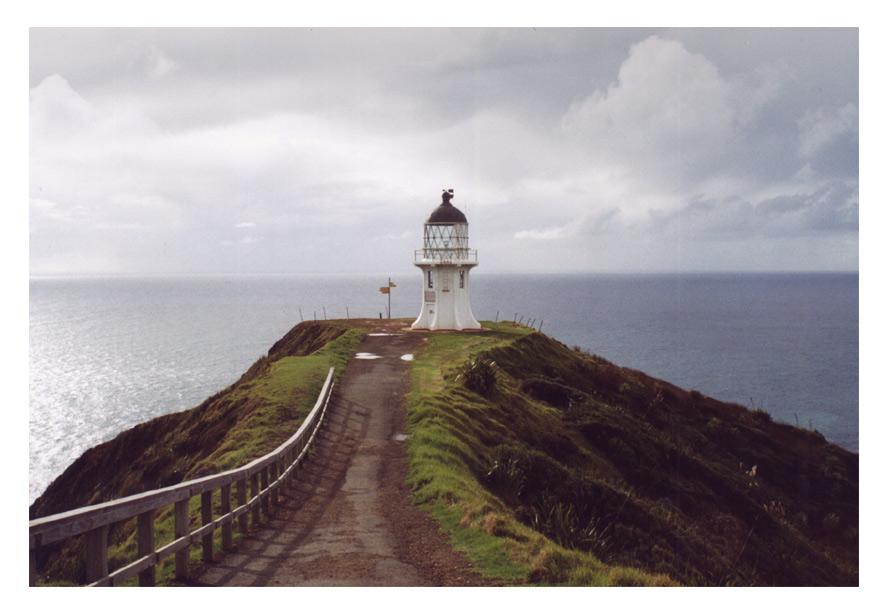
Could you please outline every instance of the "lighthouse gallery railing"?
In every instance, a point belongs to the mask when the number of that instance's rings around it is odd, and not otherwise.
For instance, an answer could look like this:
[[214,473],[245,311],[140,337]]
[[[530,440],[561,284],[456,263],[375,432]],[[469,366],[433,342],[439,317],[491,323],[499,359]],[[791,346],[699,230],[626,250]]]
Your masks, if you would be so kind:
[[[237,469],[163,488],[34,520],[29,523],[30,586],[36,585],[36,549],[79,535],[85,535],[87,583],[92,586],[113,586],[138,574],[140,586],[155,585],[155,564],[175,553],[176,578],[187,578],[189,573],[189,547],[200,539],[202,543],[202,556],[205,562],[213,561],[213,532],[220,527],[223,550],[231,549],[233,542],[233,524],[236,520],[242,534],[248,531],[247,513],[251,511],[254,526],[260,522],[260,508],[267,518],[272,506],[278,503],[280,489],[293,479],[297,468],[303,460],[313,443],[326,413],[333,387],[333,368],[331,368],[314,407],[296,433],[274,451]],[[108,531],[110,525],[137,517],[138,559],[108,574]],[[174,505],[174,541],[155,549],[154,528],[155,514],[158,508]],[[200,495],[201,527],[191,530],[189,520],[189,500]],[[213,492],[219,489],[221,497],[221,516],[213,517]],[[233,485],[237,486],[237,507],[232,510],[231,489]],[[251,497],[246,496],[249,481]]]
[[440,263],[468,263],[477,264],[477,249],[455,248],[424,248],[415,250],[414,263],[420,263],[430,261],[434,261]]

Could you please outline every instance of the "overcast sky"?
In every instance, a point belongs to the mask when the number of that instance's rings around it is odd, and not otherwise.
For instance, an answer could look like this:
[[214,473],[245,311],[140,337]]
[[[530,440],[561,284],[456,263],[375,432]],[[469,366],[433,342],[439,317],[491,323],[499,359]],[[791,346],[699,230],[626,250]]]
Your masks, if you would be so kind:
[[441,189],[454,188],[454,204],[468,216],[471,246],[479,251],[480,270],[505,271],[857,270],[859,261],[858,36],[857,29],[520,29],[273,29],[30,29],[29,251],[31,273],[410,272],[414,249],[421,247],[423,221],[440,202]]

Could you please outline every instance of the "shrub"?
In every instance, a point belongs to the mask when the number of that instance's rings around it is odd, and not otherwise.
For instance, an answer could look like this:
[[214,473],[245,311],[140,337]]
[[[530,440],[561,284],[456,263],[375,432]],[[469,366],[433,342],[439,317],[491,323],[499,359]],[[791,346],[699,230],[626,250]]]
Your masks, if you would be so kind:
[[488,469],[485,478],[490,486],[499,493],[508,492],[519,496],[523,490],[525,477],[516,457],[509,455],[508,451],[501,446],[497,451],[492,460],[489,461]]
[[463,364],[458,373],[458,379],[470,390],[483,396],[487,396],[496,391],[497,384],[496,363],[489,359],[478,357],[474,357],[469,359]]
[[753,419],[757,422],[761,424],[771,423],[772,419],[770,414],[766,411],[760,408],[757,408],[751,411]]
[[535,509],[538,514],[532,521],[534,529],[552,539],[564,547],[584,550],[599,554],[603,552],[608,542],[603,531],[603,526],[597,518],[584,511],[578,511],[573,503],[564,503],[547,492],[539,497],[537,505]]
[[523,498],[532,498],[547,490],[550,485],[558,485],[564,481],[568,473],[564,467],[544,452],[529,447],[523,444],[516,445],[504,445],[497,447],[494,453],[488,461],[486,477],[487,484],[501,493],[508,492]]

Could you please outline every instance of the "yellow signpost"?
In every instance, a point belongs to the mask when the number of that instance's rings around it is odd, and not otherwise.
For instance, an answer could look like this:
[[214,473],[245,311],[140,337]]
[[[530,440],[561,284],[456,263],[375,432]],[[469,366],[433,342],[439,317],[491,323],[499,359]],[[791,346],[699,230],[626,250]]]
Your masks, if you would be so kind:
[[391,316],[391,294],[390,289],[396,287],[396,284],[392,282],[390,277],[388,281],[388,286],[380,287],[379,289],[380,293],[388,295],[388,309],[387,315],[390,320]]

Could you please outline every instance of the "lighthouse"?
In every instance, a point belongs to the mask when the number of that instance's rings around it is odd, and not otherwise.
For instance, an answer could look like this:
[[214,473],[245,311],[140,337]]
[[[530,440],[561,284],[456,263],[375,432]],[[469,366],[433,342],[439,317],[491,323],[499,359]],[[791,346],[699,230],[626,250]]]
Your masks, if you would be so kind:
[[421,314],[410,328],[424,330],[463,330],[482,329],[472,313],[469,300],[469,276],[471,268],[477,266],[477,251],[469,249],[468,236],[468,223],[464,214],[450,203],[455,192],[451,189],[443,191],[442,202],[430,215],[424,225],[423,248],[415,251],[414,263],[423,273]]

